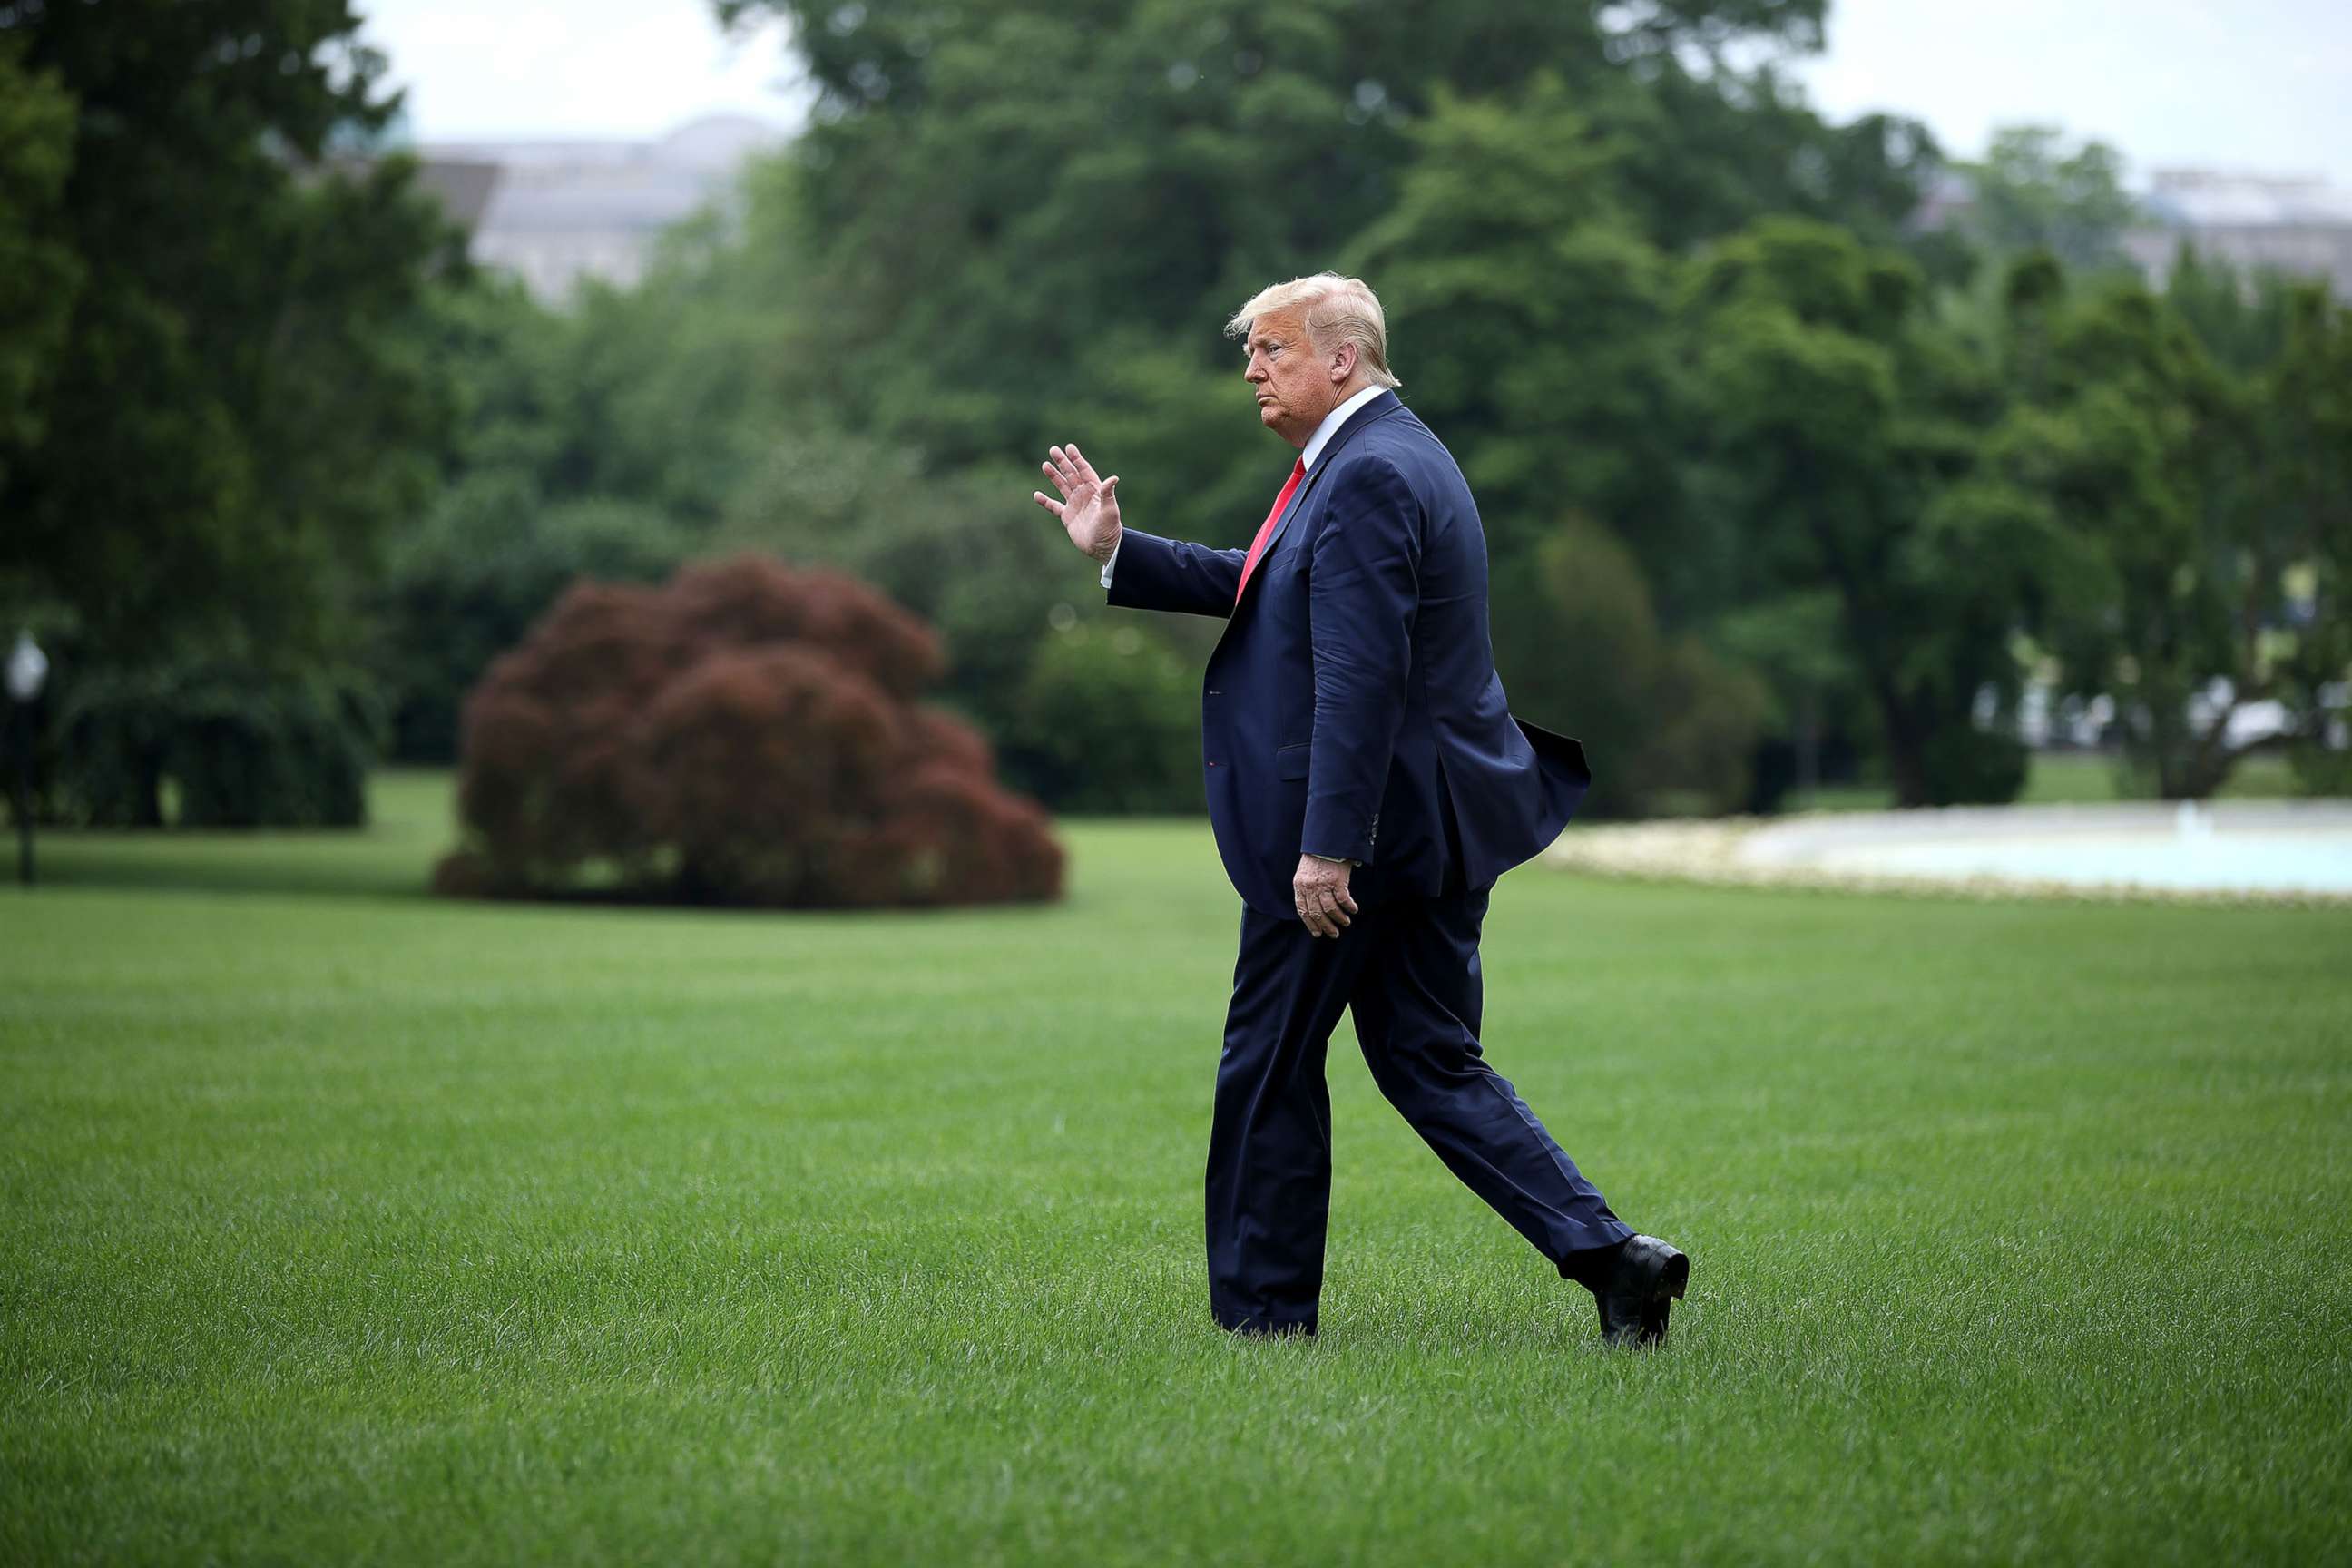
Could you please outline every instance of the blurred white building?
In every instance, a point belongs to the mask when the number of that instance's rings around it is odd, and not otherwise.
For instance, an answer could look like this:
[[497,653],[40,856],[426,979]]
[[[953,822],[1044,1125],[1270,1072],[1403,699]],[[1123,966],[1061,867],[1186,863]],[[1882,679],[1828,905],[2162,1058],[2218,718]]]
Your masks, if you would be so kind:
[[698,118],[652,142],[561,141],[429,142],[415,149],[427,166],[495,167],[497,177],[473,228],[472,257],[478,263],[517,273],[534,295],[551,303],[562,303],[583,277],[627,287],[643,276],[659,232],[726,193],[746,158],[781,145],[789,134],[776,125],[745,115]]
[[[2329,279],[2339,297],[2352,299],[2352,193],[2336,189],[2317,176],[2283,176],[2191,169],[2154,170],[2147,189],[2132,194],[2140,209],[2139,220],[2121,239],[2122,249],[2155,289],[2162,289],[2184,243],[2206,259],[2225,261],[2242,273],[2263,268],[2294,277]],[[1946,167],[1927,180],[1910,222],[1917,229],[1932,232],[1968,227],[1978,200],[1975,181],[1968,170]]]
[[2161,287],[2185,242],[2201,256],[2228,261],[2242,270],[2267,268],[2299,277],[2327,279],[2340,297],[2352,298],[2352,194],[2334,189],[2319,178],[2267,176],[2189,169],[2156,170],[2142,202],[2150,222],[2125,236],[2125,248],[2156,287]]

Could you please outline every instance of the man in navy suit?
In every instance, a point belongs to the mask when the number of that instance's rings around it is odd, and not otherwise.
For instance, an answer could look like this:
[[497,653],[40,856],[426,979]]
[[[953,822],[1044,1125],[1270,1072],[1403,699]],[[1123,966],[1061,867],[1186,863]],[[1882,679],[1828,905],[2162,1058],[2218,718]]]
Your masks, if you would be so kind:
[[1484,533],[1467,485],[1444,447],[1394,395],[1380,303],[1362,281],[1327,273],[1264,289],[1232,318],[1263,423],[1300,453],[1249,550],[1213,550],[1121,527],[1116,492],[1075,445],[1053,447],[1044,468],[1061,497],[1034,496],[1101,567],[1111,605],[1225,618],[1203,685],[1204,772],[1216,844],[1245,910],[1217,1082],[1207,1173],[1208,1270],[1214,1319],[1237,1333],[1314,1332],[1322,1278],[1330,1172],[1326,1044],[1346,1007],[1377,1085],[1451,1169],[1570,1278],[1593,1291],[1605,1338],[1615,1343],[1656,1343],[1689,1277],[1684,1254],[1624,1225],[1481,1051],[1479,935],[1493,883],[1557,837],[1591,783],[1580,743],[1512,719],[1491,657]]

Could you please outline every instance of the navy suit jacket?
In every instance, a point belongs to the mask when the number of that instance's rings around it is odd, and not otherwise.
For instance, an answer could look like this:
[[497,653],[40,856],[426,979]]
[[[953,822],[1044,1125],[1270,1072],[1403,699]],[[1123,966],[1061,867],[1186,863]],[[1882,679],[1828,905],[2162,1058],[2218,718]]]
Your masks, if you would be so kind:
[[1108,592],[1111,605],[1228,618],[1204,675],[1202,736],[1206,790],[1216,842],[1232,882],[1248,905],[1274,917],[1297,919],[1291,883],[1302,851],[1361,861],[1349,889],[1359,898],[1484,888],[1549,845],[1564,827],[1591,783],[1580,743],[1512,718],[1493,661],[1487,618],[1487,560],[1482,527],[1465,480],[1442,443],[1391,392],[1360,407],[1329,439],[1282,518],[1238,605],[1234,601],[1246,551],[1213,549],[1124,530]]

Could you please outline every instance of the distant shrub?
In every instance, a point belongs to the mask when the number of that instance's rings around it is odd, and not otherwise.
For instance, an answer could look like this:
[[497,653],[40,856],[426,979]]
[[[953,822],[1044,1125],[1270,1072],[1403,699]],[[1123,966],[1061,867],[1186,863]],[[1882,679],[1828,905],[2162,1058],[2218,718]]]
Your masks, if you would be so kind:
[[1928,805],[2010,805],[2022,792],[2031,756],[2022,742],[2012,736],[1968,729],[1947,729],[1931,736],[1920,753]]
[[1671,638],[1661,629],[1641,565],[1619,540],[1594,523],[1573,519],[1542,540],[1529,560],[1507,563],[1496,573],[1494,637],[1512,710],[1533,721],[1579,735],[1593,760],[1595,780],[1584,810],[1593,817],[1727,812],[1744,803],[1749,790],[1751,756],[1768,704],[1768,693],[1753,672],[1719,658],[1693,637]]
[[187,827],[352,826],[365,822],[365,780],[384,721],[374,689],[355,672],[325,670],[289,674],[225,656],[191,658],[134,669],[101,668],[68,671],[58,707],[52,812],[62,822],[100,827],[166,826],[166,795],[177,797],[168,825]]
[[1066,811],[1091,813],[1202,814],[1206,808],[1201,763],[1200,677],[1196,668],[1156,636],[1141,627],[1076,621],[1050,631],[1035,649],[1003,741],[1008,772]]
[[436,888],[453,896],[560,894],[601,882],[621,894],[695,902],[802,906],[937,904],[1050,899],[1059,894],[1063,860],[1043,810],[998,788],[988,742],[959,720],[916,700],[942,673],[938,640],[919,620],[854,579],[748,555],[682,570],[662,587],[584,584],[569,590],[519,647],[497,659],[463,708],[459,805],[467,844],[436,872]]
[[547,504],[527,479],[505,470],[488,470],[455,486],[418,526],[397,541],[380,587],[377,612],[385,630],[380,658],[386,687],[393,693],[391,750],[403,762],[447,763],[457,756],[460,704],[499,653],[516,645],[571,583],[580,580],[655,583],[675,570],[688,552],[684,531],[653,510],[620,500],[598,500]]
[[2304,745],[2290,750],[2291,768],[2298,787],[2305,795],[2332,796],[2352,795],[2352,751],[2318,745]]
[[[2300,733],[2289,738],[2285,747],[2295,785],[2305,795],[2332,796],[2352,795],[2352,700],[2347,700],[2347,687],[2337,679],[2307,679],[2292,706],[2304,710]],[[2323,670],[2326,670],[2328,648],[2316,639],[2305,657]]]

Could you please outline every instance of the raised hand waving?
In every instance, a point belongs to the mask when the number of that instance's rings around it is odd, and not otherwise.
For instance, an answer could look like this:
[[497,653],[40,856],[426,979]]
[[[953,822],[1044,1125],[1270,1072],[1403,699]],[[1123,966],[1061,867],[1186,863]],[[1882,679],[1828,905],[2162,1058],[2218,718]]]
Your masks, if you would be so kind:
[[1063,497],[1058,501],[1037,490],[1032,498],[1060,519],[1075,546],[1097,562],[1107,563],[1117,548],[1121,530],[1116,491],[1119,476],[1102,479],[1075,445],[1050,447],[1048,460],[1040,466]]

